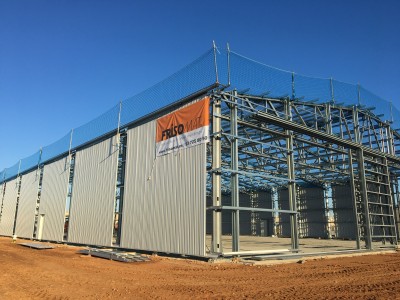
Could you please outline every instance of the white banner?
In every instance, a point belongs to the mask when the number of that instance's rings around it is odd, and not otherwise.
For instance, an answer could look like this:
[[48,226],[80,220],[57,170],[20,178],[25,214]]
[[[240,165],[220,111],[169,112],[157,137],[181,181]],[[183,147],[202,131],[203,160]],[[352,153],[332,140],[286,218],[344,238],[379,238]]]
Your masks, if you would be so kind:
[[209,126],[205,126],[194,130],[187,133],[180,134],[166,140],[161,141],[156,144],[156,152],[157,156],[161,156],[178,150],[183,149],[194,146],[204,143],[209,142]]

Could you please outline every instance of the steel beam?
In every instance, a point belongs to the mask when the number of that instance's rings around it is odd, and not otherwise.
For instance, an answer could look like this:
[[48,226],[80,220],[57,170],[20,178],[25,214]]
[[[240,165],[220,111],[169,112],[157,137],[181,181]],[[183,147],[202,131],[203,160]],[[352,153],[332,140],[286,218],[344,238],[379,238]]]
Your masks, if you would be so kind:
[[312,137],[317,138],[324,141],[355,150],[362,149],[366,153],[372,155],[381,157],[384,156],[389,160],[396,163],[400,163],[400,158],[392,155],[386,154],[380,151],[375,150],[361,145],[352,141],[344,140],[337,136],[328,134],[324,132],[301,125],[294,122],[270,115],[263,112],[259,112],[253,116],[253,118],[260,121],[278,125],[283,128],[287,130],[292,130],[298,133],[306,134]]

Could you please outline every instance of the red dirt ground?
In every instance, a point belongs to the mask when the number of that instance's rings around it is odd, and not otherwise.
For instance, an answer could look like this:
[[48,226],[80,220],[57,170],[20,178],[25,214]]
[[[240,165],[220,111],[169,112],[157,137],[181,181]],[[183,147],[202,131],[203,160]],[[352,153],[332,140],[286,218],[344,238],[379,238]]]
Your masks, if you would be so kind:
[[56,249],[46,250],[35,250],[11,243],[11,238],[0,238],[0,299],[151,299],[155,298],[194,299],[214,298],[221,299],[329,299],[400,299],[400,252],[395,253],[323,259],[311,259],[302,264],[296,263],[276,265],[248,265],[230,263],[216,264],[190,260],[153,257],[151,262],[137,263],[122,263],[81,255],[76,253],[79,248],[55,244]]

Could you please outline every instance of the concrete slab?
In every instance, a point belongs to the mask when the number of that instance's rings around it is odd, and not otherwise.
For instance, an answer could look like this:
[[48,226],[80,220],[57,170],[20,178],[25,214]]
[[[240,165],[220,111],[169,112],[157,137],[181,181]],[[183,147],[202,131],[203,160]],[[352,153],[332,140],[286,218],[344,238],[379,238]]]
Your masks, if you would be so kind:
[[312,261],[342,257],[353,257],[367,255],[386,254],[391,253],[395,253],[395,250],[370,251],[364,250],[356,251],[352,253],[341,252],[324,254],[318,254],[316,253],[307,255],[289,256],[284,259],[275,259],[271,257],[270,259],[257,260],[251,259],[242,259],[241,263],[248,265],[260,266],[267,265],[265,266],[272,265],[282,264],[297,263],[304,263],[308,261]]
[[[250,236],[240,236],[240,252],[250,251],[249,252],[265,251],[269,252],[273,250],[278,251],[285,249],[291,250],[291,238],[270,237]],[[353,240],[327,239],[305,238],[301,238],[299,241],[300,251],[303,253],[310,253],[332,251],[356,250],[356,242]],[[228,253],[232,252],[232,236],[223,235],[222,238],[223,253]],[[211,236],[207,235],[206,240],[207,249],[210,249],[211,241]]]

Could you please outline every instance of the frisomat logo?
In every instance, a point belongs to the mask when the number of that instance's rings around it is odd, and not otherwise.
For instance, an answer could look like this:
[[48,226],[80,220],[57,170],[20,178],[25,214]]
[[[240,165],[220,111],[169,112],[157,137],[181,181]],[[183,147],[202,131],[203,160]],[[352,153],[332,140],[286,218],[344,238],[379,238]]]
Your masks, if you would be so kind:
[[184,125],[182,124],[180,124],[176,126],[172,126],[171,128],[167,129],[162,132],[162,140],[166,140],[172,137],[174,137],[180,134],[184,133]]

